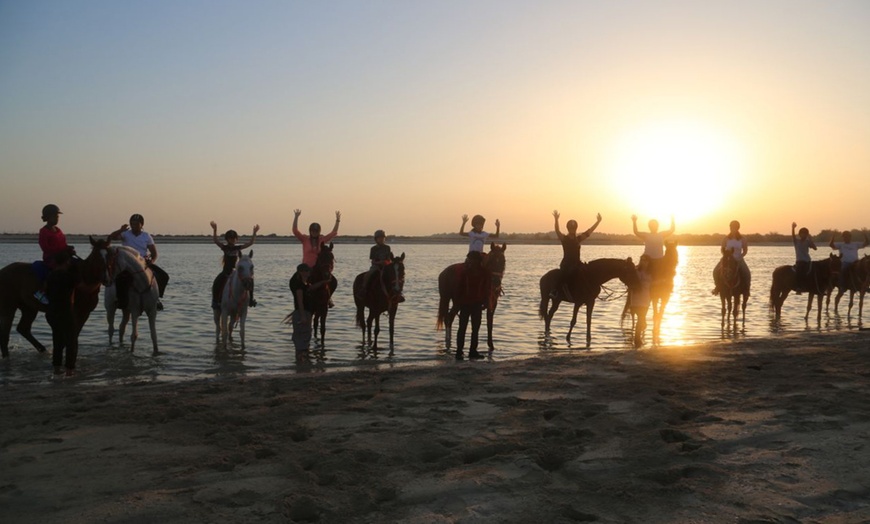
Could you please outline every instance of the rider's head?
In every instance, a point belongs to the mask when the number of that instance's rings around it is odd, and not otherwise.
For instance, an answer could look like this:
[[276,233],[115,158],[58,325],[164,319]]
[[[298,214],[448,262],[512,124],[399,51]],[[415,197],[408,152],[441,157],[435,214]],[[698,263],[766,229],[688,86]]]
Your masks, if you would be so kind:
[[321,227],[319,223],[314,222],[310,224],[309,228],[309,232],[310,236],[317,237],[319,236],[321,231]]
[[58,206],[54,204],[49,204],[44,206],[42,210],[42,217],[41,217],[43,221],[48,221],[53,218],[57,218],[59,214],[62,214]]
[[729,225],[730,229],[732,233],[736,233],[739,231],[740,227],[740,222],[736,220],[732,220]]
[[799,237],[802,239],[806,239],[809,235],[809,233],[808,228],[804,227],[801,227],[799,231]]
[[225,240],[229,243],[231,244],[236,242],[237,241],[239,237],[238,233],[234,230],[230,229],[224,235]]
[[651,219],[648,224],[649,225],[649,229],[651,233],[656,233],[658,230],[659,226],[659,222],[655,219]]
[[472,218],[471,222],[472,228],[479,230],[483,228],[485,224],[485,218],[481,215],[476,215]]
[[848,243],[851,242],[852,238],[851,231],[847,230],[845,231],[844,231],[842,235],[844,242]]
[[385,240],[385,235],[386,237],[384,230],[375,230],[374,237],[374,239],[376,243],[383,243]]
[[576,232],[578,228],[578,224],[576,220],[571,219],[566,223],[566,227],[569,232],[572,233],[576,233]]
[[131,229],[135,232],[141,231],[144,225],[144,217],[140,214],[132,214],[129,220],[129,225]]

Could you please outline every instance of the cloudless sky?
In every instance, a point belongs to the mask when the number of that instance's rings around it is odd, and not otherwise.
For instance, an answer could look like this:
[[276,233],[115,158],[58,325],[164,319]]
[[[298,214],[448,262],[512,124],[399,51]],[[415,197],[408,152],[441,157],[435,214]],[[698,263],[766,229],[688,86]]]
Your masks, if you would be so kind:
[[449,1],[6,1],[0,0],[0,232],[37,232],[42,205],[55,202],[64,212],[60,225],[68,233],[109,233],[140,212],[151,234],[206,234],[211,220],[247,235],[257,222],[265,233],[289,234],[295,208],[302,209],[301,228],[316,220],[330,230],[336,209],[343,213],[340,233],[363,235],[382,227],[390,234],[423,235],[459,230],[461,214],[484,214],[490,232],[497,217],[506,233],[552,230],[554,208],[586,228],[602,212],[601,232],[629,233],[632,213],[666,222],[674,214],[678,233],[726,232],[730,219],[741,220],[743,233],[787,232],[793,219],[811,230],[870,227],[870,1],[840,1]]

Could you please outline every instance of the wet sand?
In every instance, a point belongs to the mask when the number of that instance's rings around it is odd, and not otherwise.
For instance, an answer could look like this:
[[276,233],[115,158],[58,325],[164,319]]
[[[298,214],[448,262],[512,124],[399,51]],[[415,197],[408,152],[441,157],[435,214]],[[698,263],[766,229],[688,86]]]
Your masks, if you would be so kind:
[[869,522],[870,510],[870,333],[854,331],[603,354],[574,353],[513,362],[462,362],[438,367],[119,386],[84,386],[65,381],[47,386],[9,386],[2,389],[4,411],[0,425],[0,510],[4,522],[342,522],[468,523],[485,522]]

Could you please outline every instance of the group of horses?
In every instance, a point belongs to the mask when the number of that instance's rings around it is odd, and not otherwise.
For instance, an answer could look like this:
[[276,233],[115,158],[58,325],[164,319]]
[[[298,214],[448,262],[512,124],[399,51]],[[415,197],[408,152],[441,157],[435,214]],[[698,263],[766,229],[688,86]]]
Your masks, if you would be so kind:
[[[114,337],[114,317],[119,306],[116,279],[124,273],[130,296],[123,306],[118,341],[122,342],[128,322],[132,322],[130,349],[134,350],[138,335],[138,320],[143,313],[147,316],[154,355],[158,353],[156,326],[158,288],[156,280],[146,261],[132,248],[112,246],[110,240],[90,237],[91,253],[72,266],[77,281],[72,305],[77,335],[98,303],[100,288],[105,286],[104,303],[107,313],[110,344]],[[493,243],[478,263],[465,262],[450,265],[438,275],[439,298],[436,327],[445,329],[445,346],[450,351],[452,340],[452,324],[458,314],[460,322],[457,333],[456,356],[462,358],[469,321],[472,328],[468,357],[477,358],[478,335],[483,309],[486,313],[488,349],[494,349],[493,336],[494,316],[502,290],[507,245]],[[539,314],[544,323],[545,334],[549,334],[553,317],[562,301],[573,303],[573,313],[566,339],[570,342],[580,306],[586,306],[586,346],[591,345],[593,309],[605,283],[616,278],[627,287],[629,294],[641,284],[633,259],[602,258],[585,263],[574,277],[566,279],[557,268],[541,276]],[[393,348],[395,319],[403,294],[405,253],[394,257],[364,285],[366,272],[359,273],[354,280],[355,323],[363,332],[363,343],[377,349],[381,314],[387,313],[389,325],[389,345]],[[31,263],[17,262],[0,269],[0,350],[3,358],[8,357],[9,339],[16,310],[22,311],[16,330],[40,352],[47,350],[32,334],[31,327],[38,313],[46,308],[33,296],[40,284]],[[808,298],[805,320],[809,318],[813,300],[817,301],[818,319],[821,323],[822,298],[828,301],[840,277],[840,258],[833,254],[824,259],[812,262],[805,275],[798,275],[794,266],[780,266],[774,270],[770,294],[770,308],[779,320],[784,301],[792,291],[807,293]],[[239,332],[241,347],[245,348],[245,321],[254,279],[253,251],[240,256],[222,291],[221,306],[214,313],[216,343],[226,346],[236,325]],[[731,253],[726,251],[712,273],[721,302],[722,324],[730,317],[736,323],[740,312],[744,319],[750,285]],[[331,295],[338,284],[332,275],[334,246],[323,244],[310,278],[312,282],[331,281],[311,292],[314,334],[324,340]],[[650,285],[654,343],[658,340],[664,311],[673,290],[678,259],[676,243],[668,242],[663,260],[657,261]],[[870,256],[866,256],[853,265],[835,299],[835,313],[843,293],[849,292],[849,315],[852,310],[855,293],[859,294],[858,319],[862,316],[864,296],[870,286]]]

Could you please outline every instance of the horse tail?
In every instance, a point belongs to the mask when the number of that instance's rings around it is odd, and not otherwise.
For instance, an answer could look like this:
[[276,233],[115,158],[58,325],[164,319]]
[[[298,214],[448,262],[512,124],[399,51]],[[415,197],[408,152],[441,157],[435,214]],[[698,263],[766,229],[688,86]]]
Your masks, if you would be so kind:
[[365,329],[365,296],[366,290],[362,288],[365,277],[365,273],[361,273],[354,279],[353,288],[353,292],[355,304],[356,304],[355,325],[361,329]]
[[355,318],[355,322],[356,326],[362,329],[365,329],[365,317],[364,312],[365,306],[361,303],[357,303],[356,313]]
[[542,320],[547,317],[548,307],[549,303],[550,291],[547,286],[549,273],[548,273],[541,277],[540,284],[540,288],[541,298],[539,306],[539,318]]

